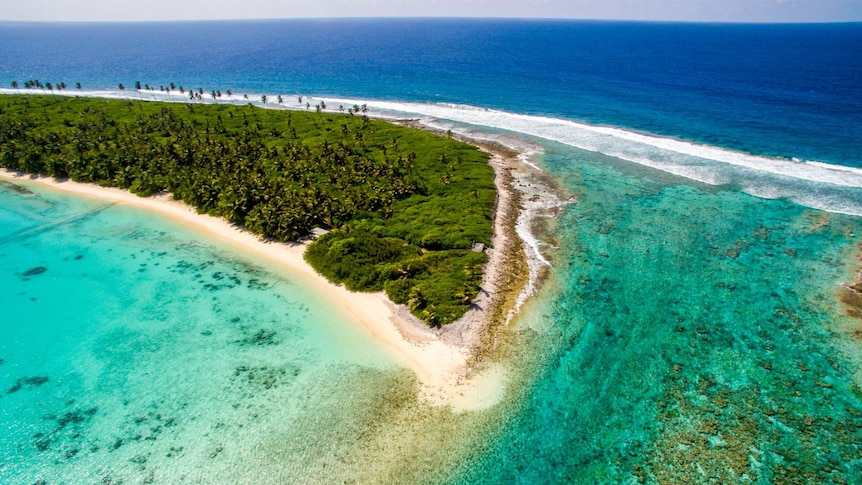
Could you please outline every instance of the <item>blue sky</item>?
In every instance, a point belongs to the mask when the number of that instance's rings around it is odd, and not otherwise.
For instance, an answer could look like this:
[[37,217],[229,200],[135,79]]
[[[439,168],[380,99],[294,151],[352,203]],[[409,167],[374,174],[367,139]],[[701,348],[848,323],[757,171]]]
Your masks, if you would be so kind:
[[0,20],[92,21],[137,20],[166,20],[323,17],[506,17],[607,19],[744,22],[813,22],[862,21],[862,0],[527,0],[212,0],[0,0]]

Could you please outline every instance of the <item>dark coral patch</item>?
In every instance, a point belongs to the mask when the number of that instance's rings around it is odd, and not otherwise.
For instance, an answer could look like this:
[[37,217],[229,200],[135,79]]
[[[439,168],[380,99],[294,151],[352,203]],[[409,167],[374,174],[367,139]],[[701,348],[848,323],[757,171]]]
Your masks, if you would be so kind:
[[24,386],[31,387],[38,387],[48,382],[50,378],[42,376],[33,376],[35,377],[22,378],[18,379],[13,386],[6,391],[7,394],[12,394],[17,392],[21,390]]
[[43,266],[38,266],[29,269],[22,273],[21,276],[26,278],[27,277],[35,276],[43,273],[47,271],[47,268]]
[[276,332],[263,329],[259,329],[256,333],[247,336],[243,339],[237,341],[240,345],[257,346],[263,346],[276,345],[280,342],[276,337]]

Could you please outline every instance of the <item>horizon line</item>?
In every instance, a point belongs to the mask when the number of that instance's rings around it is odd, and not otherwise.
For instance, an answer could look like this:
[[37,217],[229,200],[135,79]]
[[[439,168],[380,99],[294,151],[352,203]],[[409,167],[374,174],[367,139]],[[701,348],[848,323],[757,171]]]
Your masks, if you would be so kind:
[[848,20],[783,21],[759,20],[744,21],[734,20],[694,20],[607,18],[551,17],[484,16],[337,16],[321,17],[310,16],[306,17],[240,18],[140,19],[88,20],[44,20],[0,19],[0,24],[134,24],[179,23],[232,22],[268,22],[291,21],[341,21],[345,20],[356,21],[379,20],[463,20],[486,21],[526,21],[613,23],[666,24],[741,25],[820,25],[843,24],[862,24],[862,19]]

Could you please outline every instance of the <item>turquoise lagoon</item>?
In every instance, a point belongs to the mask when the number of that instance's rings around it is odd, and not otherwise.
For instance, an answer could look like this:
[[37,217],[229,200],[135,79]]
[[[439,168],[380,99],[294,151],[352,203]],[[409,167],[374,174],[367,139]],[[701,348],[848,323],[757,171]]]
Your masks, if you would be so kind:
[[12,184],[0,183],[0,306],[4,310],[0,328],[0,482],[5,483],[201,483],[283,483],[304,481],[325,469],[325,462],[350,453],[339,451],[358,430],[365,430],[389,390],[403,388],[413,390],[412,376],[394,364],[351,318],[325,297],[308,290],[303,281],[192,232],[174,222],[142,210],[64,195],[26,182]]

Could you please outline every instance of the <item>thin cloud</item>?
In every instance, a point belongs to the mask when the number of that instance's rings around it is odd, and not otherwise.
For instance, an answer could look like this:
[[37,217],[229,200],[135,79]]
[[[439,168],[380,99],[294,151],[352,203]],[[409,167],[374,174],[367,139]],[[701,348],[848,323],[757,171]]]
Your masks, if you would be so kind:
[[310,2],[303,0],[160,0],[134,1],[104,0],[44,0],[32,2],[17,0],[0,0],[0,20],[62,21],[118,21],[185,20],[334,17],[504,17],[647,20],[749,22],[831,22],[862,21],[862,0],[695,0],[609,0],[602,2],[591,0],[541,0],[534,2],[510,0],[317,0]]

